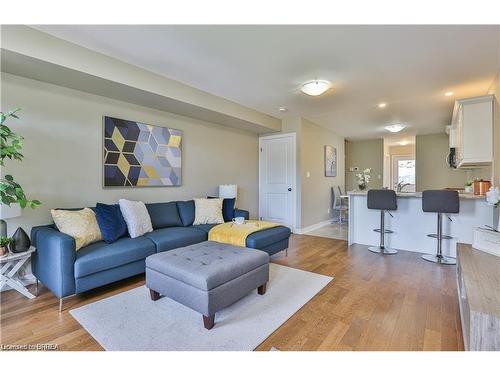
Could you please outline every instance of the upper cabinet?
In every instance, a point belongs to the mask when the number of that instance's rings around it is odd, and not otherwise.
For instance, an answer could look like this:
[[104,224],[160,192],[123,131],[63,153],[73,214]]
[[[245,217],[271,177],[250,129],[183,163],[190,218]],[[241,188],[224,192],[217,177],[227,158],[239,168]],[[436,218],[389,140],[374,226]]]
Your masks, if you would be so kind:
[[449,142],[455,146],[456,160],[457,167],[473,167],[487,165],[493,163],[493,103],[494,99],[493,95],[487,95],[468,99],[456,100],[454,108],[450,134],[456,138]]

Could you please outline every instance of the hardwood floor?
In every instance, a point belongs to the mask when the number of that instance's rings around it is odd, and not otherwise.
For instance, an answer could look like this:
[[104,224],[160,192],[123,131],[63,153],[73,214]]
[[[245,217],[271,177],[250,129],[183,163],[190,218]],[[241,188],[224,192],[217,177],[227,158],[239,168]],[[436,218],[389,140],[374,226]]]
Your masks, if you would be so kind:
[[[335,277],[333,281],[261,344],[256,350],[268,351],[273,347],[284,350],[463,350],[463,346],[455,279],[455,266],[441,266],[421,260],[419,254],[402,251],[396,255],[383,256],[369,252],[365,246],[358,245],[348,248],[346,242],[332,239],[302,235],[293,235],[287,258],[283,252],[272,258],[275,263]],[[69,314],[70,309],[143,285],[145,279],[142,275],[73,297],[65,302],[65,310],[58,314],[58,301],[47,289],[42,286],[36,299],[30,300],[13,291],[1,293],[1,344],[57,344],[60,350],[102,350],[99,344]]]

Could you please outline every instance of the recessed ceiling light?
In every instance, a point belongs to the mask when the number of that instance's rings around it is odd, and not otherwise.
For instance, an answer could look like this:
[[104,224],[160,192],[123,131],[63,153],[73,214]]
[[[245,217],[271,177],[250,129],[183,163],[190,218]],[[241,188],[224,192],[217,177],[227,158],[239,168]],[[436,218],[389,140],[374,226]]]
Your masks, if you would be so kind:
[[384,108],[388,105],[386,103],[382,102],[383,103],[379,103],[378,106],[380,108]]
[[278,108],[278,111],[283,113],[288,111],[288,109],[286,107],[282,106]]
[[399,132],[405,128],[406,126],[407,125],[399,124],[392,124],[394,125],[385,126],[385,129],[390,132],[395,133]]
[[398,145],[404,146],[408,145],[409,142],[407,141],[402,141],[398,143],[400,144]]
[[302,86],[300,90],[304,93],[311,96],[317,96],[321,95],[327,91],[331,87],[331,83],[329,81],[325,80],[315,80],[304,83]]
[[444,94],[444,95],[448,97],[453,96],[454,93],[451,91],[449,91]]

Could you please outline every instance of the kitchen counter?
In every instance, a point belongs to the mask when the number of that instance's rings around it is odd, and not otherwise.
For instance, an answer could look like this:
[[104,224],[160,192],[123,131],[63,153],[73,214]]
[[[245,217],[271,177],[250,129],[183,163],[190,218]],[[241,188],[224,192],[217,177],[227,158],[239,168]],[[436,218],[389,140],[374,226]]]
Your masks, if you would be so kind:
[[[487,196],[483,195],[475,195],[471,193],[459,193],[459,198],[462,199],[466,199],[485,200]],[[422,196],[422,192],[398,192],[400,193],[396,193],[396,194],[398,198],[413,197],[421,198]],[[352,195],[365,196],[367,195],[367,191],[350,191],[349,190],[348,195]]]
[[[390,212],[394,217],[386,213],[385,220],[386,228],[395,232],[386,236],[386,246],[397,249],[425,253],[436,253],[436,240],[428,237],[427,234],[437,233],[437,214],[422,212],[422,206],[421,193],[397,193],[397,201],[398,209]],[[475,196],[471,194],[460,194],[460,210],[459,214],[443,215],[443,234],[452,236],[452,240],[443,240],[443,254],[454,257],[456,256],[456,242],[472,244],[474,227],[482,227],[486,225],[493,225],[494,208],[488,205],[484,196]],[[348,237],[349,245],[355,243],[373,246],[379,244],[379,234],[372,230],[380,227],[380,210],[367,209],[367,191],[352,191],[347,193],[349,198],[349,228]],[[453,221],[448,220],[448,216]]]

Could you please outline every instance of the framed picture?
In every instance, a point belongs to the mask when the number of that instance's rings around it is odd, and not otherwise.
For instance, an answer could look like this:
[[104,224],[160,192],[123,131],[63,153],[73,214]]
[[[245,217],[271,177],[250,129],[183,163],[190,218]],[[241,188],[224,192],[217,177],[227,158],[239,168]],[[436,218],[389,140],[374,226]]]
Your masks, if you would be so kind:
[[182,175],[182,131],[174,129],[104,116],[103,159],[103,187],[142,187],[165,186],[180,186]]
[[326,145],[324,148],[324,153],[325,173],[325,177],[336,177],[337,173],[337,153],[336,148]]

